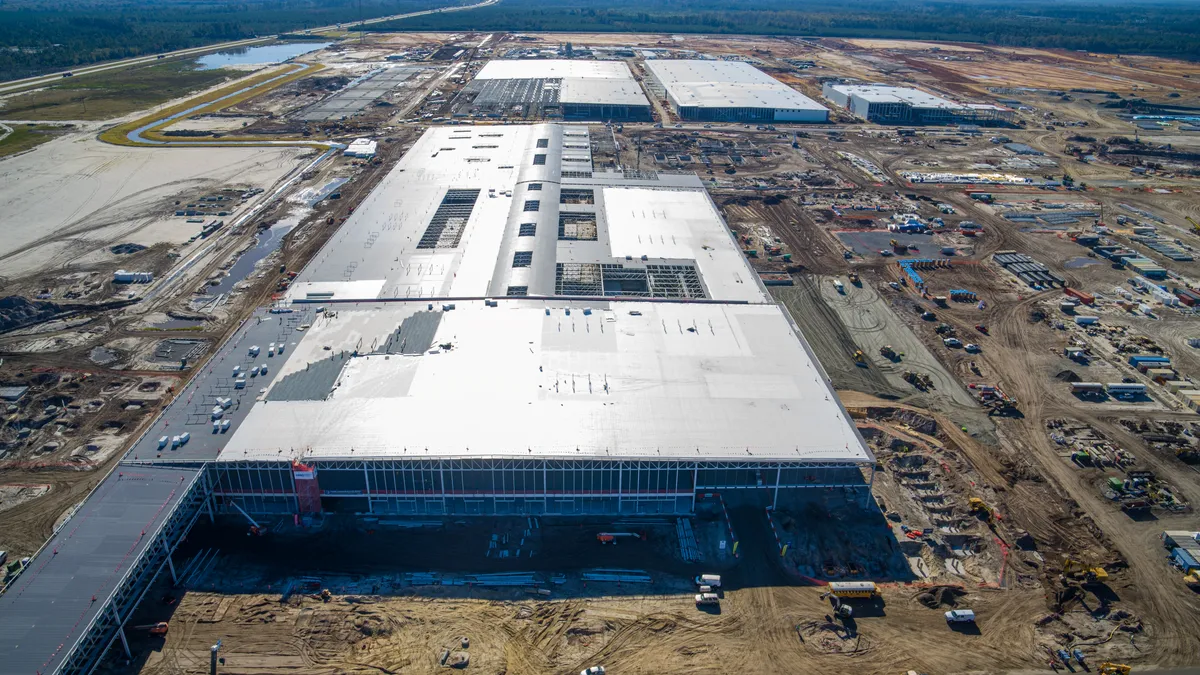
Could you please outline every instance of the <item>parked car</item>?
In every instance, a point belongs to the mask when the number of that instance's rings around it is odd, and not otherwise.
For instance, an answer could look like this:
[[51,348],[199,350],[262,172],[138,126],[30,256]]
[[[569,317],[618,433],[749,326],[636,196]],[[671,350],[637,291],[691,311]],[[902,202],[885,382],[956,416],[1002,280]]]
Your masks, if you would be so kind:
[[945,611],[945,617],[948,623],[974,623],[976,619],[975,614],[971,609],[956,609],[956,610]]

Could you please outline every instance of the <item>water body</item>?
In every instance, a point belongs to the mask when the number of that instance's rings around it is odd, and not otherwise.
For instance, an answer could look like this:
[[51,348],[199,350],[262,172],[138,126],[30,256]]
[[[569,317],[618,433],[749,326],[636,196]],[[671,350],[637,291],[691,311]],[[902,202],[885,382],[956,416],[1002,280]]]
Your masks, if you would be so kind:
[[289,42],[273,45],[248,47],[204,55],[197,59],[198,69],[203,70],[211,70],[231,66],[258,65],[268,65],[281,63],[295,57],[325,48],[332,42]]
[[279,248],[285,235],[293,229],[297,223],[289,219],[276,224],[258,234],[258,243],[239,257],[217,285],[210,285],[206,287],[206,295],[213,296],[231,292],[235,284],[247,278],[254,271],[256,264]]
[[1102,262],[1091,258],[1085,257],[1076,257],[1064,262],[1064,267],[1068,269],[1076,269],[1086,267],[1092,265],[1098,265]]

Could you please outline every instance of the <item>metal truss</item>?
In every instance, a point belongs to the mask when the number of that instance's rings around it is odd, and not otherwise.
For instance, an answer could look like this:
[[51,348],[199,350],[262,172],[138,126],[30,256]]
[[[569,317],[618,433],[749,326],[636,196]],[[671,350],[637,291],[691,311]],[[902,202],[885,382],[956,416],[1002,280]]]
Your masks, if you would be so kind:
[[211,482],[206,471],[200,471],[182,498],[175,506],[159,528],[152,541],[118,583],[89,625],[84,630],[81,637],[56,671],[61,675],[82,675],[94,671],[123,628],[124,624],[152,585],[170,556],[194,524],[211,494]]

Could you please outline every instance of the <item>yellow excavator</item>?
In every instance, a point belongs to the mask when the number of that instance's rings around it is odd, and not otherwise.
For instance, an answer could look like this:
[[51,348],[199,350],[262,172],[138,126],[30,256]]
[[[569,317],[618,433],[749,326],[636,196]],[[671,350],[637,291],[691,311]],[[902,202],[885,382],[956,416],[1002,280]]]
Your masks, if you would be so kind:
[[1107,581],[1109,576],[1106,570],[1100,566],[1090,566],[1066,556],[1063,558],[1062,576],[1066,578],[1087,583],[1103,583]]
[[1185,216],[1185,218],[1191,225],[1194,233],[1200,234],[1200,224],[1190,216]]
[[980,498],[972,496],[969,500],[969,509],[972,514],[984,514],[989,525],[995,525],[995,514],[994,509]]
[[1129,675],[1132,670],[1131,666],[1124,664],[1119,664],[1108,662],[1104,662],[1099,666],[1098,675]]

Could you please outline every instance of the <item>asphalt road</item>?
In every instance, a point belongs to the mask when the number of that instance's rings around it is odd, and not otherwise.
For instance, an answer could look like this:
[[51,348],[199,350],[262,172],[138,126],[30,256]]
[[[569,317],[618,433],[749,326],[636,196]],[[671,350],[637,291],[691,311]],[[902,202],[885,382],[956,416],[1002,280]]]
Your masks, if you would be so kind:
[[[45,75],[11,81],[0,85],[0,94],[10,93],[24,89],[47,85],[60,80],[68,72],[76,76],[97,73],[155,61],[161,58],[173,58],[193,56],[220,50],[256,45],[276,39],[278,35],[273,35],[168,52],[160,55],[155,54],[77,68],[67,71],[61,71]],[[367,25],[442,12],[461,11],[497,4],[501,0],[485,0],[474,5],[445,7],[417,12],[373,18],[358,22],[346,22],[341,25]],[[314,34],[338,29],[336,24],[307,30]]]

